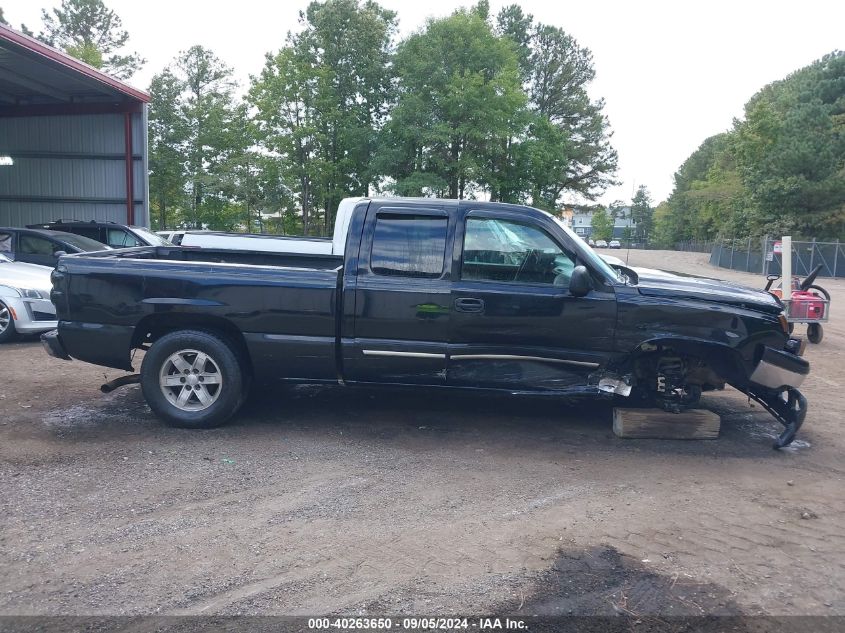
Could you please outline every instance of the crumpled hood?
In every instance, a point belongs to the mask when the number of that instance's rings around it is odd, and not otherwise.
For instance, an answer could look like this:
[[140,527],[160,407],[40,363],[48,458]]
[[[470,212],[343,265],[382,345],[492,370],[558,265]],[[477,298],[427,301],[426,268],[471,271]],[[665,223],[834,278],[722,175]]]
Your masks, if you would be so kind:
[[676,298],[686,298],[721,303],[774,314],[779,313],[783,308],[780,302],[768,292],[721,280],[675,273],[651,269],[635,268],[639,281],[637,288],[642,295]]

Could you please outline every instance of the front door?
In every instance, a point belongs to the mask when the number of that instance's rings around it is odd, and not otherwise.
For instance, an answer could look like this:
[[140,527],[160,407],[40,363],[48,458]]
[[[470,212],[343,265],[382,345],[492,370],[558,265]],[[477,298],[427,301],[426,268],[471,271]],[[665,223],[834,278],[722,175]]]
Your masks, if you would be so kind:
[[55,253],[63,249],[61,245],[43,236],[35,234],[22,233],[18,235],[18,241],[16,255],[16,261],[53,267],[57,264],[58,257]]
[[353,340],[343,340],[343,363],[346,379],[355,382],[385,382],[399,384],[445,385],[446,352],[449,334],[450,268],[445,265],[448,239],[450,218],[444,208],[434,200],[430,203],[412,205],[372,203],[367,216],[355,274]]
[[554,238],[552,226],[541,226],[512,212],[470,211],[456,234],[456,253],[463,240],[452,285],[452,311],[449,355],[448,384],[456,386],[479,386],[524,391],[555,391],[586,384],[590,374],[604,364],[612,349],[616,310],[614,290],[600,284],[585,297],[574,297],[569,292],[569,278],[577,262],[574,249],[568,248],[560,236]]

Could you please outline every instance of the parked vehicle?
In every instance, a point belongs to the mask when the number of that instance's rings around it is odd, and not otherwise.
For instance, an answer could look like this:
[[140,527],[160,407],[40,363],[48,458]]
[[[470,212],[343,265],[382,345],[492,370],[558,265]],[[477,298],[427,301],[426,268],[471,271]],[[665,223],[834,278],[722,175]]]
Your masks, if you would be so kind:
[[337,213],[333,238],[315,237],[298,237],[260,234],[231,233],[207,231],[185,231],[179,245],[215,249],[226,249],[286,253],[297,253],[311,255],[343,255],[346,241],[346,234],[354,205],[359,199],[345,199]]
[[33,225],[29,225],[28,228],[58,231],[80,235],[107,245],[113,248],[122,248],[140,246],[162,246],[167,245],[167,240],[143,227],[122,225],[114,222],[98,221],[57,220],[50,223]]
[[500,392],[628,398],[676,410],[695,404],[702,392],[731,385],[758,401],[787,427],[776,445],[789,445],[806,416],[807,402],[797,389],[810,371],[800,340],[790,339],[781,303],[769,293],[713,280],[671,276],[643,279],[632,269],[612,269],[559,220],[543,211],[511,204],[429,199],[344,200],[337,221],[346,224],[343,255],[312,255],[179,247],[147,247],[62,258],[53,276],[59,328],[41,337],[49,354],[131,371],[133,349],[147,349],[138,379],[151,410],[171,424],[199,429],[224,423],[241,407],[250,382],[273,380],[438,387]]
[[59,255],[106,250],[110,248],[106,245],[82,236],[69,233],[37,229],[9,228],[0,228],[0,253],[14,261],[52,267],[56,265]]
[[14,339],[17,334],[28,334],[39,333],[55,329],[57,325],[55,308],[49,298],[51,287],[50,276],[52,269],[47,267],[13,261],[0,253],[0,344]]
[[595,247],[595,241],[591,238],[589,238],[588,241],[588,245],[592,247]]
[[161,231],[156,231],[156,234],[165,240],[175,245],[180,245],[184,236],[186,232],[185,230],[163,230]]
[[607,248],[608,244],[606,240],[600,239],[595,242],[595,246],[598,248]]
[[609,248],[614,249],[619,249],[621,248],[621,244],[619,240],[611,240],[608,245],[609,245]]

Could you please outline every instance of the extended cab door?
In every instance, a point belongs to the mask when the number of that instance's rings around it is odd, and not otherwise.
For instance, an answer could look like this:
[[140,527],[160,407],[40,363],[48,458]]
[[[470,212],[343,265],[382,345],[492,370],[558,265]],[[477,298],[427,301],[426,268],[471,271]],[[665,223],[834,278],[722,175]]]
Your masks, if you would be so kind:
[[351,324],[353,335],[351,339],[345,334],[342,339],[343,371],[346,381],[438,385],[445,384],[446,353],[449,334],[450,288],[450,267],[445,264],[454,232],[454,215],[450,217],[443,202],[433,199],[431,203],[371,202],[366,217],[357,258],[347,257],[347,262],[355,261],[355,274],[347,270],[347,280],[356,286],[350,292],[353,302]]
[[569,238],[552,220],[542,220],[514,211],[468,210],[458,224],[455,240],[448,384],[454,386],[499,388],[530,391],[560,390],[587,384],[589,375],[606,361],[612,349],[616,314],[614,289],[599,282],[586,297],[573,297],[569,291],[569,280],[575,265],[582,264]]

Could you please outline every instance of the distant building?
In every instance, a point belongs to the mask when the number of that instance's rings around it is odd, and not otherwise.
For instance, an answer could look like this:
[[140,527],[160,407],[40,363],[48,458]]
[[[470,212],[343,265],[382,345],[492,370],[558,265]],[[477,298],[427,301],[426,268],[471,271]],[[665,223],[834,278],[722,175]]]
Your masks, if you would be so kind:
[[[592,220],[594,209],[582,208],[574,207],[570,227],[579,235],[585,238],[589,238],[592,234]],[[633,229],[635,224],[631,218],[631,211],[630,207],[617,208],[617,214],[614,220],[614,225],[612,235],[612,239],[622,239],[626,237],[627,229]]]
[[635,224],[631,217],[631,207],[623,207],[618,209],[617,210],[617,215],[614,220],[614,224],[612,238],[617,239],[622,239],[630,235],[633,231]]
[[56,220],[93,220],[149,226],[147,115],[149,95],[27,35],[0,24],[0,227],[47,223]]

